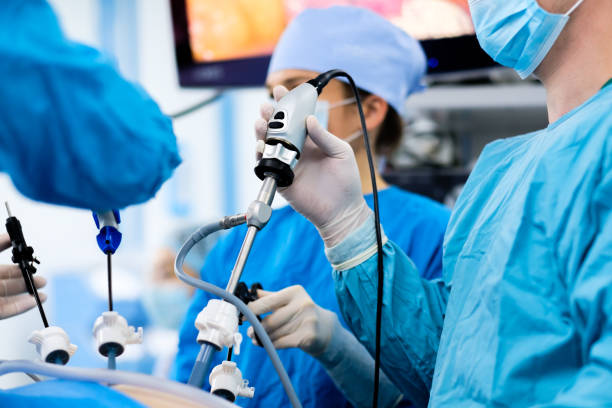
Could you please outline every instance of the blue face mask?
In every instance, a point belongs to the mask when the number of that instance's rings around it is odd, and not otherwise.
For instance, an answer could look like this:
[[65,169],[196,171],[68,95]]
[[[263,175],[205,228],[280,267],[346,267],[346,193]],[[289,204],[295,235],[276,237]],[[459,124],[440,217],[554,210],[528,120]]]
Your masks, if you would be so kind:
[[153,325],[159,327],[167,329],[178,330],[190,304],[190,298],[187,288],[176,285],[161,285],[147,288],[144,292],[142,300],[147,314]]
[[316,105],[314,115],[322,126],[323,128],[328,129],[329,118],[329,114],[330,110],[338,107],[348,105],[356,102],[356,98],[352,97],[333,103],[327,101],[322,99],[318,100]]
[[547,55],[567,23],[570,15],[584,0],[578,0],[572,8],[565,14],[555,14],[548,12],[541,7],[536,0],[468,0],[476,33],[480,44],[484,51],[500,64],[515,69],[523,80],[533,73]]
[[[318,121],[325,129],[329,130],[328,126],[329,124],[329,114],[330,110],[334,108],[351,104],[356,103],[356,99],[352,97],[334,103],[330,103],[325,100],[318,100],[315,109],[314,115]],[[343,140],[349,144],[358,139],[362,135],[362,131],[358,130],[345,138]]]

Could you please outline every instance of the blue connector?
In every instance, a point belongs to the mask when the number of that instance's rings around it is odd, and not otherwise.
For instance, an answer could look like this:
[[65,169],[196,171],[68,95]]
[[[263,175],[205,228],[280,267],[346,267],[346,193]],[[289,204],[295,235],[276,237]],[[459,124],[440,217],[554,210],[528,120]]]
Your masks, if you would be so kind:
[[114,254],[121,242],[122,236],[121,232],[118,229],[118,225],[121,221],[119,211],[117,210],[113,210],[102,213],[93,212],[93,216],[96,226],[100,231],[96,238],[97,238],[98,245],[104,254]]

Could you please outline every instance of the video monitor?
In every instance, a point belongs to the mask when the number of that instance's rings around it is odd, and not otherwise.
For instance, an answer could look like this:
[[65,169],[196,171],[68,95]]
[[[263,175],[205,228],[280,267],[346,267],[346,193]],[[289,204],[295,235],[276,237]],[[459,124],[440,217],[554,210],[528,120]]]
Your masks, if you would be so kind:
[[170,0],[173,23],[176,56],[181,86],[194,87],[258,86],[264,83],[271,53],[283,30],[294,17],[306,8],[322,8],[334,5],[351,5],[368,8],[386,18],[420,41],[428,58],[428,75],[467,73],[495,66],[494,62],[482,51],[475,37],[467,0],[231,0]]

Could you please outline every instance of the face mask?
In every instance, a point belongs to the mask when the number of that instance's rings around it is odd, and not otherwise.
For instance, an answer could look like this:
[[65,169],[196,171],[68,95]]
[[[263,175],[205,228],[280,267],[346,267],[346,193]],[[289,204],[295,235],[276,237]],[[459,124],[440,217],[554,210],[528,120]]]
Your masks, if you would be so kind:
[[555,14],[548,12],[538,5],[537,0],[469,0],[470,7],[476,33],[480,44],[484,51],[496,61],[502,65],[515,69],[523,80],[533,73],[547,55],[567,23],[570,15],[584,0],[578,0],[572,8],[565,14]]
[[350,144],[354,141],[358,139],[362,136],[363,132],[360,130],[359,130],[346,137],[348,138],[342,139],[346,142]]
[[329,115],[329,111],[332,109],[354,103],[356,102],[356,99],[353,97],[336,102],[332,104],[325,100],[318,100],[316,106],[315,110],[314,115],[322,126],[326,129],[328,129]]
[[161,286],[154,286],[146,289],[143,295],[143,304],[148,316],[154,325],[160,327],[167,329],[178,330],[190,304],[190,297],[186,288],[180,286],[170,285],[163,285]]

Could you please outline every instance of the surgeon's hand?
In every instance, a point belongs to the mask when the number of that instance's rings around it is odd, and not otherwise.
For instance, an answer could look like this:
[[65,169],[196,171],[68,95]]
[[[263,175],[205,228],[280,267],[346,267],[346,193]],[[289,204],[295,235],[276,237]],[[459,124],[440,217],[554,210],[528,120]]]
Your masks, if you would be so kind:
[[[257,315],[273,312],[262,320],[262,324],[276,348],[299,348],[311,355],[316,356],[324,352],[330,341],[335,326],[339,324],[337,316],[332,312],[316,305],[302,286],[295,285],[276,292],[270,292],[262,290],[258,290],[259,299],[248,304],[249,308]],[[253,328],[251,326],[247,332],[253,343],[257,345]]]
[[[308,135],[299,161],[295,169],[295,177],[292,185],[279,191],[294,209],[301,213],[315,225],[328,248],[335,246],[366,221],[371,212],[363,197],[357,163],[350,145],[333,135],[321,126],[315,117],[311,115],[307,119],[306,124]],[[268,122],[274,110],[273,104],[264,104],[261,109],[261,118],[257,120],[255,126],[257,140],[264,140]],[[278,86],[272,91],[276,102],[288,92],[283,86]]]
[[[18,265],[0,265],[0,319],[4,319],[16,315],[20,314],[31,309],[36,306],[35,298],[27,293],[24,280],[20,269]],[[11,246],[8,234],[0,234],[0,251],[3,251]],[[37,288],[43,288],[46,284],[46,280],[40,276],[34,276],[34,283]],[[43,293],[39,293],[41,301],[45,301],[47,296]]]

